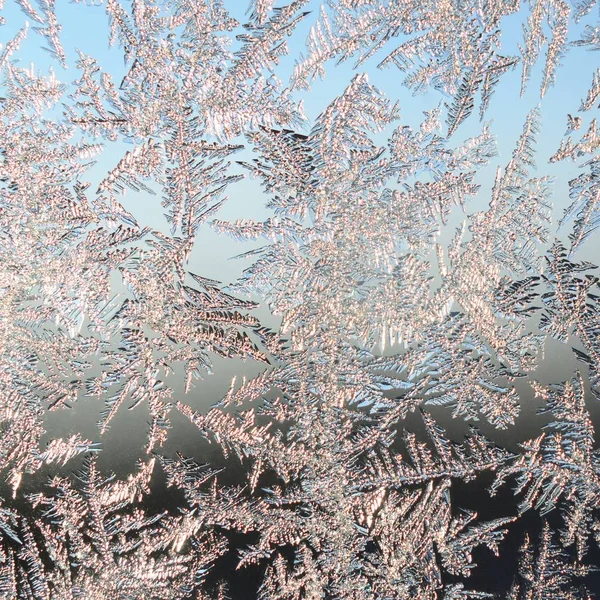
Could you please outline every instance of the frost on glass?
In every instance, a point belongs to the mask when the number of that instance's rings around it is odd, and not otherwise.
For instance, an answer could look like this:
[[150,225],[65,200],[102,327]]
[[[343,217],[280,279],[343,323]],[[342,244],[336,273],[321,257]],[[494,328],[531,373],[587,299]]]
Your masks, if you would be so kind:
[[[594,421],[600,392],[600,276],[594,258],[600,222],[600,72],[591,57],[600,49],[599,9],[595,1],[537,0],[528,1],[253,0],[246,6],[215,0],[103,0],[65,5],[47,0],[18,0],[2,6],[0,140],[0,599],[111,599],[258,598],[266,600],[366,599],[593,598],[600,588],[595,570],[600,554],[600,460]],[[90,13],[110,50],[96,56],[75,47],[79,19]],[[213,259],[235,246],[242,262],[240,278],[205,273]],[[581,98],[561,90],[562,62],[574,54],[580,64]],[[98,427],[56,435],[57,415],[93,413]],[[224,364],[241,371],[218,398],[205,392]],[[122,450],[141,430],[143,439],[136,457]]]

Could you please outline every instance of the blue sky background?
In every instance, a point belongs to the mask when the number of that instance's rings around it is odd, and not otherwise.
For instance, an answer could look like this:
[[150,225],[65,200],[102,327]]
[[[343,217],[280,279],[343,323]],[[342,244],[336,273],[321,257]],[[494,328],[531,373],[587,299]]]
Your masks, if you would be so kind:
[[[495,92],[484,120],[493,121],[492,130],[497,140],[499,156],[488,168],[479,173],[479,183],[484,187],[470,210],[485,208],[496,166],[507,164],[528,112],[539,103],[542,111],[542,123],[537,151],[538,175],[552,174],[556,179],[554,206],[555,223],[568,203],[566,182],[580,173],[575,162],[568,161],[548,165],[547,160],[556,151],[566,128],[566,113],[575,114],[590,85],[593,73],[600,63],[598,53],[580,48],[572,48],[563,59],[554,86],[550,88],[545,98],[540,101],[539,92],[544,55],[534,69],[525,95],[519,99],[521,72],[520,64],[514,71],[504,74]],[[323,81],[315,80],[310,91],[298,90],[295,96],[303,100],[308,125],[337,96],[343,91],[357,72],[367,72],[371,82],[393,100],[398,100],[401,114],[400,125],[418,127],[424,110],[429,110],[448,100],[435,90],[423,95],[414,96],[411,90],[402,85],[403,74],[395,68],[377,69],[376,65],[398,39],[393,37],[390,44],[356,70],[351,60],[337,66],[333,60],[327,66],[327,78]],[[111,74],[116,82],[127,72],[120,47],[109,47],[108,19],[103,6],[58,1],[56,12],[62,27],[61,38],[69,66],[77,60],[76,48],[97,59],[103,70]],[[4,46],[28,20],[30,27],[28,36],[11,60],[25,67],[33,63],[38,73],[45,74],[52,68],[60,81],[71,82],[80,74],[74,66],[65,70],[42,48],[46,41],[32,30],[37,24],[25,15],[14,0],[8,0],[2,13],[7,23],[0,28],[0,41]],[[243,216],[259,218],[266,214],[263,208],[265,200],[256,181],[246,180],[229,188],[230,200],[218,216],[224,219]],[[284,83],[288,81],[298,54],[307,52],[304,43],[319,14],[320,2],[314,1],[307,6],[310,13],[287,41],[290,52],[280,63],[277,74]],[[165,225],[160,208],[160,197],[134,199],[135,194],[129,192],[124,201],[140,222],[160,228]],[[504,18],[502,24],[502,51],[506,54],[519,55],[518,44],[522,42],[522,26],[528,14],[523,11]],[[104,173],[118,162],[125,148],[119,148],[117,144],[108,144],[91,175]],[[476,108],[470,118],[461,125],[452,140],[456,143],[479,133],[481,128]],[[234,18],[244,23],[246,2],[238,0],[225,0],[224,4]],[[238,269],[227,265],[217,266],[212,260],[202,268],[231,271]],[[576,135],[585,131],[593,115],[591,111],[584,116],[582,128]],[[570,28],[571,39],[576,38],[583,25]],[[240,26],[234,34],[245,32]],[[201,257],[195,252],[195,260],[202,261]],[[589,245],[582,250],[589,255]],[[232,48],[239,43],[233,40]]]

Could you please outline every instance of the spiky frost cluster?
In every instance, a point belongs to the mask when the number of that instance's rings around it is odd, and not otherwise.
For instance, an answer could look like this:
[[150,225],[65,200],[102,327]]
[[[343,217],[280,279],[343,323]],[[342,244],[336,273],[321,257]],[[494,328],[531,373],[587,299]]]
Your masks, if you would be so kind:
[[[592,598],[593,557],[600,551],[600,457],[588,405],[600,396],[600,302],[597,267],[576,255],[592,244],[600,221],[600,135],[596,119],[575,139],[588,112],[599,109],[600,71],[590,72],[591,85],[550,164],[584,158],[583,172],[569,182],[570,199],[558,232],[552,224],[553,179],[534,174],[542,109],[531,108],[509,159],[498,158],[494,123],[460,138],[478,105],[481,120],[494,105],[493,92],[515,67],[521,69],[521,96],[540,67],[540,98],[545,98],[560,75],[560,60],[569,52],[600,50],[598,8],[593,1],[335,0],[251,1],[242,25],[220,0],[107,0],[78,10],[106,11],[109,41],[125,54],[125,75],[117,82],[96,58],[63,46],[54,0],[18,0],[24,24],[0,50],[3,88],[0,108],[0,469],[12,495],[0,503],[0,597],[42,600],[227,598],[237,574],[254,573],[261,582],[250,593],[264,600],[344,599]],[[103,473],[96,458],[107,430],[127,407],[148,421],[146,450],[135,471],[124,480]],[[244,255],[252,264],[229,287],[196,273],[190,257],[208,228],[239,240],[267,240]],[[190,391],[210,369],[215,356],[263,361],[263,373],[236,385],[208,412],[194,407]],[[46,412],[68,410],[85,396],[103,404],[97,440],[78,434],[47,441]],[[446,99],[411,128],[402,113],[402,87],[384,94],[368,78],[376,68],[400,69],[408,90]],[[539,531],[525,531],[519,565],[502,590],[482,582],[480,560],[493,570],[502,541],[537,512]],[[517,432],[526,389],[534,393],[550,420],[540,435],[509,451],[475,428]],[[175,411],[223,455],[215,466],[165,450]],[[226,220],[217,214],[229,195],[243,193],[246,174],[260,182],[269,218]],[[310,119],[304,113],[313,80],[349,60],[355,61],[344,90]],[[572,349],[579,368],[568,381],[538,382],[534,375],[550,342]],[[487,485],[486,495],[510,497],[500,516],[481,516],[461,504],[461,488]],[[17,63],[35,34],[41,35],[63,80]],[[519,17],[524,27],[519,57],[502,51],[503,38]],[[164,229],[140,225],[141,216],[158,196],[165,213]],[[157,470],[182,505],[156,508]],[[471,424],[465,435],[451,436],[437,422],[445,413]],[[265,327],[252,312],[260,301],[282,322],[277,331]],[[46,486],[35,475],[76,461],[86,454],[77,475],[56,471]],[[494,164],[497,171],[489,191],[481,179]],[[294,50],[310,22],[305,54]],[[297,59],[291,73],[284,68],[289,53]],[[243,473],[233,484],[227,469]]]

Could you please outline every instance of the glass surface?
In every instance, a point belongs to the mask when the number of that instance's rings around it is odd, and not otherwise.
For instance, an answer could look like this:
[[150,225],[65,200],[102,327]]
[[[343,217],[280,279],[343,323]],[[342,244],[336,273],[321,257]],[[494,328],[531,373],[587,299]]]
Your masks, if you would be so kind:
[[189,0],[7,1],[0,12],[0,572],[0,598],[27,600],[237,598],[272,600],[353,599],[589,599],[600,595],[600,451],[595,439],[600,407],[600,128],[600,7],[595,0],[295,0]]

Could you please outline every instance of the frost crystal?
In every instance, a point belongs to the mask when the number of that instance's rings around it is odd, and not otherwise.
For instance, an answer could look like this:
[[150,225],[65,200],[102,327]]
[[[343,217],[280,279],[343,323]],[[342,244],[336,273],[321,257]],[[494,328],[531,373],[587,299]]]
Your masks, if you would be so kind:
[[[100,0],[68,7],[50,0],[14,0],[2,16],[0,134],[0,468],[5,485],[0,502],[0,598],[25,600],[247,598],[266,600],[424,600],[594,598],[594,565],[600,546],[600,459],[593,415],[600,395],[600,273],[585,253],[597,248],[600,219],[600,132],[597,121],[600,71],[590,58],[600,47],[597,3],[593,0],[283,0],[251,0],[247,7],[223,0]],[[241,276],[207,277],[234,242],[240,247]],[[579,108],[556,99],[570,80],[560,78],[575,57]],[[209,377],[219,378],[221,369],[237,372],[228,392],[209,398]],[[559,104],[558,136],[547,164],[552,112]],[[523,540],[519,561],[508,556],[514,539]],[[94,56],[98,32],[112,49]],[[76,31],[93,14],[94,31]],[[126,444],[143,438],[133,458]],[[511,563],[509,579],[494,576]]]

